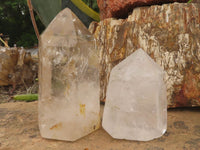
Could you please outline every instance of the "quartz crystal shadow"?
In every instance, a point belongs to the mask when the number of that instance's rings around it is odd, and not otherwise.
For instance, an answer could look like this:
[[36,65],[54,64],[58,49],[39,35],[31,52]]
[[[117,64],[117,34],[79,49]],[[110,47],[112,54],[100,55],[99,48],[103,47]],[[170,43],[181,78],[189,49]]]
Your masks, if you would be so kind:
[[40,54],[39,71],[39,126],[42,137],[52,139],[74,141],[90,133],[99,128],[100,124],[100,120],[99,111],[100,113],[99,94],[100,89],[99,82],[99,59],[97,50],[95,48],[95,41],[93,37],[87,29],[77,17],[72,13],[70,9],[66,8],[55,17],[41,36],[40,43],[40,47],[39,56]]
[[114,67],[111,72],[107,92],[107,96],[103,116],[103,127],[113,138],[122,139],[143,141],[147,141],[162,136],[165,132],[167,128],[167,109],[166,90],[165,85],[163,79],[163,71],[141,48],[129,56],[124,60]]

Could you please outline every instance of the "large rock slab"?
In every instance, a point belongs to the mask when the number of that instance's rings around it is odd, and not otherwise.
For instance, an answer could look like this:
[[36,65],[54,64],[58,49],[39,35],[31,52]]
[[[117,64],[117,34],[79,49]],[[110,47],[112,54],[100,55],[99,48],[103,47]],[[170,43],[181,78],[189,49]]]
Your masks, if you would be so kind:
[[106,91],[111,69],[117,64],[132,53],[138,48],[142,48],[165,70],[165,74],[164,78],[167,88],[168,106],[171,107],[196,106],[200,106],[200,32],[200,4],[195,4],[176,3],[172,4],[167,4],[160,6],[156,6],[136,8],[127,20],[122,20],[106,19],[98,23],[91,24],[90,31],[93,32],[97,40],[97,46],[101,54],[101,71],[100,75],[101,81],[101,98],[102,100],[106,98]]
[[112,18],[110,17],[117,18],[126,18],[130,12],[132,12],[133,9],[137,7],[153,5],[158,4],[170,3],[175,2],[188,2],[188,0],[97,0],[100,11],[100,15],[101,19],[102,20],[106,18]]

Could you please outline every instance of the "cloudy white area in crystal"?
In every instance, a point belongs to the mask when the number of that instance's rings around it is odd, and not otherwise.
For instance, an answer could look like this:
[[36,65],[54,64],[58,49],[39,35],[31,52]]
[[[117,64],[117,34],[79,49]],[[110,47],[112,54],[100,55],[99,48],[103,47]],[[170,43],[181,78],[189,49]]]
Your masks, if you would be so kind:
[[111,72],[108,86],[107,90],[107,94],[105,106],[103,116],[103,127],[113,138],[122,139],[144,141],[152,140],[152,139],[160,137],[164,134],[167,128],[167,109],[166,90],[165,85],[163,81],[163,70],[148,55],[141,48],[129,56],[124,60],[114,67]]
[[87,29],[76,16],[72,13],[70,9],[66,8],[56,16],[41,36],[40,46],[39,82],[39,125],[41,136],[45,138],[63,140],[74,141],[98,129],[100,125],[100,118],[99,114],[100,112],[99,93],[100,89],[99,82],[99,61],[98,52],[95,48],[95,42],[94,38]]

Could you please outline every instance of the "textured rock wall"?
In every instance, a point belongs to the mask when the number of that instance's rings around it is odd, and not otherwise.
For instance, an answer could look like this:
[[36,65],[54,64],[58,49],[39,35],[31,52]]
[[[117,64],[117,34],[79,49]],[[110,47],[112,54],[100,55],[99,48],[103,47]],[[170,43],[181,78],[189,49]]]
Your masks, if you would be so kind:
[[160,6],[143,7],[134,9],[133,13],[125,20],[106,19],[98,23],[93,22],[90,26],[90,30],[95,36],[97,40],[97,47],[100,51],[101,63],[101,71],[100,75],[101,81],[101,100],[106,99],[106,90],[110,72],[113,67],[137,49],[142,47],[165,71],[165,75],[164,79],[167,89],[168,107],[200,106],[200,4],[195,4],[175,3],[173,4],[167,4]]
[[110,17],[117,18],[126,18],[128,15],[134,8],[144,6],[148,6],[158,4],[162,4],[176,2],[185,2],[185,3],[189,1],[190,0],[97,0],[100,11],[100,16],[101,20],[108,18],[112,18]]

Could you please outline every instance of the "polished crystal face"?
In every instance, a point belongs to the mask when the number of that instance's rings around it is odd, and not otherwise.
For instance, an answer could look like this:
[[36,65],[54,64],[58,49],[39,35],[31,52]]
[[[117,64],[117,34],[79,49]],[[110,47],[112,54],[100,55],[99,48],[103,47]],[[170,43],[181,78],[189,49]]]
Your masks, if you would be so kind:
[[107,92],[107,96],[104,110],[103,119],[103,127],[113,138],[122,139],[143,141],[147,141],[162,136],[165,132],[167,128],[167,109],[166,90],[165,85],[163,81],[163,71],[141,48],[129,56],[124,60],[112,69],[110,76]]
[[93,37],[77,17],[67,8],[66,8],[56,16],[41,36],[40,45],[39,83],[40,87],[39,94],[39,124],[41,135],[46,138],[73,141],[78,139],[86,135],[99,128],[100,122],[99,110],[100,112],[99,95],[100,88],[99,83],[99,66],[98,53],[95,47],[95,41]]

